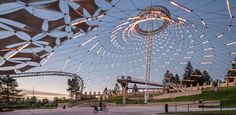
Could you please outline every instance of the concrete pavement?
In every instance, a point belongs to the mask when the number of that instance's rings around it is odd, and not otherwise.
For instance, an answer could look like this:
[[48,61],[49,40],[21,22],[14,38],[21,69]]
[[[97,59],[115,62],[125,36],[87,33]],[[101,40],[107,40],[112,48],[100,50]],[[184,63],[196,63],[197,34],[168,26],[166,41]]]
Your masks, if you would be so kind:
[[[114,107],[109,107],[108,106],[109,110],[108,112],[99,111],[98,113],[94,113],[93,110],[93,108],[89,107],[82,107],[68,108],[64,110],[62,109],[45,109],[27,110],[17,110],[10,112],[0,112],[0,115],[158,115],[158,113],[163,113],[164,111],[165,110],[163,105],[153,106],[148,106],[142,105],[144,106],[126,106],[120,107],[122,106]],[[187,106],[178,106],[177,110],[180,111],[188,111]],[[202,108],[194,107],[192,107],[188,110],[193,111],[202,111]],[[218,108],[208,108],[203,110],[207,111],[216,111],[221,110]],[[169,112],[175,112],[175,108],[176,107],[172,106],[169,108]],[[226,108],[228,109],[223,109],[226,110],[236,110],[236,108]]]
[[17,110],[10,112],[4,112],[0,113],[0,115],[157,115],[158,112],[163,112],[164,108],[161,106],[157,107],[155,106],[128,106],[124,107],[109,107],[109,111],[107,112],[99,111],[98,113],[94,113],[93,110],[93,108],[89,107],[84,107],[68,108],[64,110],[62,109],[46,109],[28,110]]

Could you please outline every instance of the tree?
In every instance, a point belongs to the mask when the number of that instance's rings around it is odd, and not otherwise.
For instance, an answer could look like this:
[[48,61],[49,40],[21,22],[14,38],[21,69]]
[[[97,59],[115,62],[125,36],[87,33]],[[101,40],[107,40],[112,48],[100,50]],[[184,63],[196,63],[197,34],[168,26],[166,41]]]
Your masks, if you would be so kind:
[[170,81],[170,77],[169,76],[170,72],[171,71],[167,70],[164,76],[163,80],[163,84],[169,83]]
[[205,82],[208,84],[210,84],[211,80],[211,78],[208,72],[209,71],[204,70],[202,74],[203,80]]
[[59,97],[59,102],[61,103],[65,103],[67,101],[65,97],[61,97],[60,99]]
[[12,105],[16,103],[16,100],[21,99],[22,95],[18,94],[22,91],[21,90],[17,90],[18,84],[16,80],[17,79],[15,79],[8,77],[3,77],[5,78],[0,78],[1,84],[0,101],[1,103],[5,103],[7,107],[11,104]]
[[193,84],[195,87],[198,82],[200,84],[198,85],[203,85],[205,81],[208,85],[211,81],[211,79],[209,74],[205,69],[202,73],[200,70],[196,69],[195,70],[192,74],[192,75],[191,79],[194,80]]
[[68,89],[67,90],[70,94],[70,98],[73,99],[76,93],[80,92],[80,90],[81,86],[79,85],[78,78],[76,77],[71,78],[73,79],[68,79],[68,83],[67,81],[68,85]]
[[43,102],[41,101],[43,100],[38,100],[37,102],[37,106],[40,107],[44,106]]
[[183,75],[183,84],[188,85],[186,86],[190,86],[191,82],[188,82],[192,80],[192,77],[191,76],[193,72],[193,68],[190,61],[189,60],[185,69],[185,73]]
[[38,100],[36,96],[32,96],[30,99],[30,103],[31,105],[36,104]]
[[164,84],[170,83],[174,83],[175,82],[175,78],[172,73],[168,70],[167,70],[164,76],[163,83]]
[[53,99],[53,103],[56,104],[60,103],[59,102],[59,98],[58,97],[54,97]]
[[46,98],[42,99],[43,106],[44,105],[45,105],[49,103],[49,100]]
[[169,75],[170,79],[170,83],[175,83],[175,78],[173,74],[171,72]]
[[183,76],[183,79],[190,79],[191,75],[193,72],[193,68],[190,61],[189,60],[185,69],[185,72]]
[[195,81],[192,82],[193,86],[196,86],[198,82],[200,84],[198,85],[203,85],[204,82],[201,71],[198,69],[194,69],[196,70],[192,73],[191,78],[191,79]]
[[180,83],[180,79],[178,74],[175,74],[175,83],[178,84]]
[[29,97],[27,97],[24,99],[24,103],[26,107],[31,107],[31,101]]

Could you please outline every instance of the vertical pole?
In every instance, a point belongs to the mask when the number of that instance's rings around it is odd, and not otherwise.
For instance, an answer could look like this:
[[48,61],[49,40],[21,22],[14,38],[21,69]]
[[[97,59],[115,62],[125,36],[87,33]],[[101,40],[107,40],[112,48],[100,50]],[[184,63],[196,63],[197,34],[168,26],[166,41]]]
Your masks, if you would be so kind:
[[175,112],[177,112],[177,105],[175,105]]
[[9,84],[9,75],[7,78],[7,85],[6,83],[7,89],[7,100],[6,98],[7,105],[7,109],[9,109],[10,103],[10,97]]
[[126,104],[126,97],[125,90],[123,90],[123,104]]
[[221,101],[220,100],[220,104],[221,112],[223,107],[223,102]]
[[204,111],[204,103],[202,103],[202,111]]
[[123,91],[123,104],[126,104],[126,90],[128,83],[125,82],[124,84],[126,85],[121,87],[124,89],[122,89]]
[[165,104],[165,113],[168,113],[168,104]]
[[187,109],[189,113],[189,104],[187,104]]
[[234,86],[236,86],[236,77],[234,80]]
[[199,90],[199,83],[197,83],[197,90]]
[[[145,92],[144,99],[145,99],[144,103],[147,103],[149,95],[149,84],[148,86],[150,79],[151,75],[151,71],[152,57],[152,36],[149,34],[148,33],[147,40],[147,54],[146,69],[146,75],[145,88]],[[148,29],[152,30],[153,27],[152,22],[150,22],[147,24],[148,28]]]
[[33,92],[32,93],[34,97],[34,86],[33,88]]
[[229,81],[230,80],[226,79],[226,87],[230,86],[229,85]]

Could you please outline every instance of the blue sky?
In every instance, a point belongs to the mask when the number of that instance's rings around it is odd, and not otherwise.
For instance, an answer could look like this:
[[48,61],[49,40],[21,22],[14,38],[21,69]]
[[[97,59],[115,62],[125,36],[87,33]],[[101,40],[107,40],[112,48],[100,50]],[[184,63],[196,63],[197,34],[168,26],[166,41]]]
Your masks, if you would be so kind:
[[[184,25],[171,25],[167,27],[165,31],[158,33],[153,39],[153,58],[151,80],[161,82],[161,81],[166,70],[170,70],[173,74],[178,74],[182,77],[185,65],[187,61],[191,61],[193,67],[202,70],[208,70],[212,78],[217,79],[223,79],[223,76],[227,73],[227,69],[231,67],[231,62],[236,56],[232,53],[236,52],[236,44],[231,45],[229,44],[236,41],[235,35],[236,33],[235,18],[232,19],[232,24],[230,32],[225,32],[229,27],[230,23],[230,19],[225,0],[207,0],[203,1],[195,0],[177,0],[177,2],[194,11],[189,13],[182,9],[173,5],[167,0],[115,0],[110,4],[98,0],[97,4],[103,9],[109,9],[105,16],[97,20],[93,20],[86,22],[92,25],[99,25],[98,29],[71,40],[66,41],[63,45],[55,49],[55,52],[49,60],[41,67],[37,67],[30,70],[31,71],[41,71],[50,70],[70,72],[80,75],[85,81],[85,91],[102,91],[106,87],[113,89],[117,77],[121,75],[129,75],[133,77],[145,79],[146,50],[146,37],[139,38],[129,37],[126,32],[124,34],[129,43],[124,42],[122,39],[122,32],[128,24],[123,27],[122,29],[117,31],[116,38],[116,43],[112,42],[112,31],[120,24],[127,22],[131,23],[133,22],[126,19],[136,16],[141,11],[136,9],[142,9],[154,5],[160,5],[165,7],[170,11],[172,19],[177,19],[178,16],[187,20]],[[67,77],[56,77],[19,78],[18,81],[20,88],[29,89],[35,88],[35,90],[62,93],[66,93],[67,81]],[[236,13],[235,7],[236,1],[234,0],[229,0],[231,4],[231,9],[234,17]],[[114,44],[119,44],[126,49],[123,49]],[[87,43],[86,42],[91,39],[93,39]],[[223,36],[219,36],[223,33]]]

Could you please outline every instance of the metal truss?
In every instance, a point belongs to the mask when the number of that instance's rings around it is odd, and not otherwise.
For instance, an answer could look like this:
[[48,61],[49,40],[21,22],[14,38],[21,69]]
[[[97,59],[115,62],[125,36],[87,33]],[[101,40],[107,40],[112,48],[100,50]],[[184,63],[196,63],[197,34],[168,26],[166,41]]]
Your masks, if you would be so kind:
[[41,72],[30,72],[22,73],[12,74],[4,75],[0,75],[0,78],[8,77],[15,78],[29,77],[33,77],[46,76],[65,76],[73,78],[78,78],[78,82],[80,86],[80,91],[82,92],[84,88],[84,82],[82,78],[76,74],[66,72],[54,71],[43,71]]

